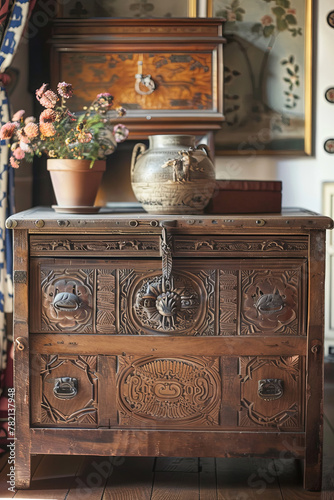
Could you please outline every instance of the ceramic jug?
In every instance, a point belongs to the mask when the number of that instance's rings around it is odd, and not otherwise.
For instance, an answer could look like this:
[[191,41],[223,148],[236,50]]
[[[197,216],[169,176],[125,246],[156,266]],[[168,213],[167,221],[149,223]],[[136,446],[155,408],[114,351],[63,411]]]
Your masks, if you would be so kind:
[[153,214],[197,214],[202,213],[213,194],[215,185],[215,175],[214,166],[207,146],[202,144],[196,147],[195,142],[195,136],[187,135],[151,135],[149,139],[149,149],[141,143],[135,145],[132,156],[131,169],[131,178],[132,188],[136,197],[146,211]]

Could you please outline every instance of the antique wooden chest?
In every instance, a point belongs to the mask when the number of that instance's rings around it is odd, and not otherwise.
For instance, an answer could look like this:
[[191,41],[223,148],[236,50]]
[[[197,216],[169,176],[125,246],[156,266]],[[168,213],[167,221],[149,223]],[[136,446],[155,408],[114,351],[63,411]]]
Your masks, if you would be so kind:
[[14,252],[16,432],[16,485],[21,488],[30,487],[30,454],[69,454],[159,456],[236,456],[293,457],[305,460],[305,488],[319,490],[321,483],[322,443],[324,273],[325,261],[325,230],[332,228],[332,219],[302,210],[289,210],[273,215],[231,216],[217,215],[163,217],[140,214],[61,215],[46,209],[32,209],[7,219],[7,227],[14,229]]

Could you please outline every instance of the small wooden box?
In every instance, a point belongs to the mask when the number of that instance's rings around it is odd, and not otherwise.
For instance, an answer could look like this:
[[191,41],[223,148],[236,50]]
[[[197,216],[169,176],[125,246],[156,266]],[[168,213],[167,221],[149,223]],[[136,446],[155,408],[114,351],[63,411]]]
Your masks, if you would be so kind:
[[[89,106],[99,92],[109,92],[115,97],[115,101],[126,109],[127,113],[121,122],[128,125],[132,139],[144,138],[152,134],[176,133],[201,135],[206,134],[209,130],[220,129],[223,118],[223,18],[195,18],[145,19],[95,18],[93,19],[58,19],[53,21],[53,32],[51,42],[51,78],[54,88],[58,81],[70,81],[75,89],[75,95],[71,100],[71,111],[80,112],[83,105]],[[152,91],[140,82],[138,89],[136,76],[141,74],[153,80],[156,88]]]
[[214,194],[206,209],[207,213],[217,214],[260,213],[281,213],[282,181],[260,181],[238,180],[217,180]]

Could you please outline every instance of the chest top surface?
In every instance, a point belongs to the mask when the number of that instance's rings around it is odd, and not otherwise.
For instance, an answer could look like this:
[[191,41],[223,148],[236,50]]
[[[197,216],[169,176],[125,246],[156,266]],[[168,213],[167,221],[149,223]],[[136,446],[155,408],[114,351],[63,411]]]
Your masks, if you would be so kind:
[[65,232],[82,233],[160,233],[163,225],[174,233],[191,234],[201,234],[244,233],[297,233],[306,234],[312,230],[333,229],[333,219],[308,210],[297,208],[284,208],[280,214],[214,215],[156,215],[134,212],[119,212],[111,211],[107,208],[101,209],[98,214],[59,214],[50,208],[36,207],[16,214],[7,219],[6,227],[12,229],[24,229],[32,233]]

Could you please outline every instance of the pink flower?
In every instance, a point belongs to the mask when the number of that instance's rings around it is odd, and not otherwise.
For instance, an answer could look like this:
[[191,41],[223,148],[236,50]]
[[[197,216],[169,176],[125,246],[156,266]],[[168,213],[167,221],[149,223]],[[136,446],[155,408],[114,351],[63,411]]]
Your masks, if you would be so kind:
[[17,128],[17,125],[14,123],[8,122],[2,126],[0,130],[0,139],[4,140],[12,138],[13,135]]
[[19,147],[17,147],[13,152],[14,157],[18,160],[20,160],[24,158],[25,156],[25,152]]
[[39,131],[38,126],[36,123],[29,122],[24,128],[24,131],[27,138],[32,139],[38,136]]
[[73,89],[72,84],[69,84],[65,82],[60,82],[59,84],[58,82],[57,90],[60,96],[66,99],[72,97],[73,93]]
[[19,164],[12,155],[10,158],[10,163],[13,168],[19,168]]
[[47,90],[38,101],[46,108],[54,108],[55,105],[58,99],[56,94],[52,91],[51,90]]
[[31,116],[30,116],[26,118],[24,122],[26,126],[29,123],[35,123],[36,121],[35,117]]
[[78,136],[78,141],[81,143],[89,143],[92,139],[93,137],[91,133],[89,132],[81,132]]
[[129,130],[123,125],[122,124],[118,124],[113,128],[113,132],[116,142],[119,143],[125,141],[129,134]]
[[36,97],[39,102],[40,100],[40,99],[46,91],[48,88],[48,84],[43,83],[43,84],[40,88],[36,90]]
[[17,129],[17,134],[20,140],[21,141],[27,144],[30,142],[30,141],[26,134],[25,129],[19,129],[18,131]]
[[98,94],[96,99],[98,103],[101,108],[105,108],[110,109],[112,106],[114,97],[109,93],[102,93]]
[[102,98],[106,100],[110,100],[113,101],[114,97],[109,93],[101,93],[97,95],[97,99],[98,99]]
[[261,18],[261,22],[263,26],[269,26],[273,24],[273,19],[270,15],[266,15]]
[[41,123],[40,126],[40,133],[46,137],[52,137],[55,135],[56,131],[56,130],[53,124],[51,123]]
[[287,9],[287,13],[289,14],[296,15],[296,9],[292,8],[291,9]]
[[19,122],[21,118],[22,118],[25,113],[25,110],[21,110],[17,111],[14,115],[13,114],[12,121],[17,122]]
[[40,123],[51,123],[55,121],[56,117],[57,116],[55,111],[52,109],[46,109],[41,113],[40,118]]

